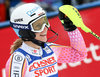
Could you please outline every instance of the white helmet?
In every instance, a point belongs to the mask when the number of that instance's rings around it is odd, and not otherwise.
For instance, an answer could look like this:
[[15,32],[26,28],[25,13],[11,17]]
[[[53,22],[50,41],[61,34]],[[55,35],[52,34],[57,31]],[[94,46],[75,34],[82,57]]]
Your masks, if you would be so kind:
[[[13,11],[11,15],[10,22],[11,28],[12,26],[14,30],[19,37],[23,39],[21,40],[27,41],[31,41],[36,44],[40,46],[44,47],[44,42],[40,41],[35,39],[36,36],[34,32],[41,32],[43,31],[45,26],[48,28],[49,26],[50,28],[50,26],[48,21],[46,17],[46,12],[38,5],[34,3],[26,3],[28,4],[24,4],[18,7]],[[52,30],[51,29],[51,27],[50,30],[57,35],[57,33],[56,33]],[[38,22],[41,21],[43,22]]]
[[[34,32],[39,32],[43,31],[43,30],[46,24],[47,27],[49,27],[49,22],[48,24],[47,17],[46,20],[46,21],[43,25],[40,30],[35,30],[32,25],[32,23],[33,23],[43,17],[46,17],[46,16],[46,12],[38,5],[34,3],[26,3],[28,4],[24,4],[18,7],[12,12],[10,20],[11,25],[14,29],[16,33],[16,30],[21,29],[30,30]],[[17,34],[18,36],[18,33]]]

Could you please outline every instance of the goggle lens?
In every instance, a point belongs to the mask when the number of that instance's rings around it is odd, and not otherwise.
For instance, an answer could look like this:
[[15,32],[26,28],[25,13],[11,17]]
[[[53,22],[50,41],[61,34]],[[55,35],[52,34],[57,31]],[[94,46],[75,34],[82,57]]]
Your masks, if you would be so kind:
[[50,27],[50,26],[46,17],[43,17],[41,18],[35,22],[33,23],[32,24],[32,31],[35,32],[42,32],[45,26],[48,28]]

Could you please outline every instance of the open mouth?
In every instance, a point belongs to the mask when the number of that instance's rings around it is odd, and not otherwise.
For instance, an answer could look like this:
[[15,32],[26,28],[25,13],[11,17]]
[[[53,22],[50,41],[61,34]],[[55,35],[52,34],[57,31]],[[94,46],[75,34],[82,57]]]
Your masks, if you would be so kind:
[[39,35],[42,36],[47,36],[47,34],[42,34],[44,35]]

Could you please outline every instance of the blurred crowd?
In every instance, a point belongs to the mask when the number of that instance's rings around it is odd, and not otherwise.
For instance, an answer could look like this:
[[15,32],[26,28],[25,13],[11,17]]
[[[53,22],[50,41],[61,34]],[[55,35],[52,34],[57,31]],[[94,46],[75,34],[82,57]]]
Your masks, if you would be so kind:
[[57,11],[59,6],[62,5],[66,4],[73,5],[74,6],[83,4],[95,1],[99,1],[97,0],[0,0],[0,22],[1,22],[9,20],[9,17],[11,13],[13,10],[14,9],[20,5],[27,3],[34,3],[34,2],[38,4],[42,7],[43,7],[46,12],[50,12]]

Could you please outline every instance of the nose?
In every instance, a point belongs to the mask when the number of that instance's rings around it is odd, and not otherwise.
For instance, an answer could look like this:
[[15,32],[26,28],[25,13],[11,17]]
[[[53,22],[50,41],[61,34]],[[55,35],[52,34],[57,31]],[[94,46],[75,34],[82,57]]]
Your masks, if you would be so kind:
[[41,32],[47,32],[47,30],[48,30],[46,26],[45,26],[43,31]]

